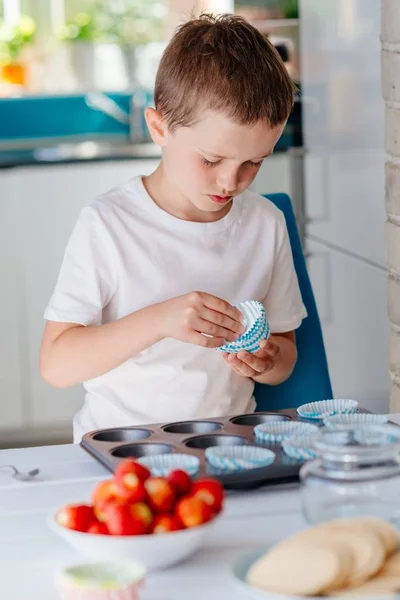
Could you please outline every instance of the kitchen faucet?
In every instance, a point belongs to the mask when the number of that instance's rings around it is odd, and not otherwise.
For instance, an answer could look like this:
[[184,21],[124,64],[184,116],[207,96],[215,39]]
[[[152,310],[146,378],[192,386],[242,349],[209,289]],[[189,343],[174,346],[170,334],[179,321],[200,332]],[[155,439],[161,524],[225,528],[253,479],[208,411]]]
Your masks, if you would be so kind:
[[129,131],[129,138],[132,143],[139,143],[145,141],[145,137],[143,127],[143,114],[144,110],[147,105],[145,92],[141,90],[136,90],[132,95],[130,99],[130,110],[128,112],[121,108],[116,102],[103,92],[97,90],[88,92],[85,96],[85,100],[87,105],[94,110],[102,112],[117,121],[127,126]]

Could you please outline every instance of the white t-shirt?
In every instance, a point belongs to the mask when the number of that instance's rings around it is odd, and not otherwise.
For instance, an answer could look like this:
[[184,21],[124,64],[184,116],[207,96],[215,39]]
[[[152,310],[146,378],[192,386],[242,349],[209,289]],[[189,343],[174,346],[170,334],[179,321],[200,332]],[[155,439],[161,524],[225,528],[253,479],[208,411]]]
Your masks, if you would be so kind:
[[[286,332],[298,328],[306,314],[299,289],[283,214],[273,203],[249,190],[235,198],[228,214],[218,221],[206,223],[184,221],[169,214],[157,206],[145,190],[141,177],[136,177],[96,199],[82,210],[67,247],[56,287],[44,315],[47,320],[88,325],[99,325],[119,319],[141,308],[193,291],[203,291],[222,298],[234,305],[244,300],[259,300],[264,304],[272,333]],[[227,365],[218,351],[167,338],[151,346],[105,374],[84,382],[86,392],[84,407],[74,416],[74,441],[79,442],[83,434],[94,429],[237,414],[254,410],[253,381],[238,374]]]

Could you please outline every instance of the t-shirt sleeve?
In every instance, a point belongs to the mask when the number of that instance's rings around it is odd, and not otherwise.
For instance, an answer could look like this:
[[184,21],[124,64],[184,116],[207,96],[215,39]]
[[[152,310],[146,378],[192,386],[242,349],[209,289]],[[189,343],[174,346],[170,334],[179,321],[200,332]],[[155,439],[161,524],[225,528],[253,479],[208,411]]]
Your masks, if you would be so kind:
[[107,241],[102,233],[102,223],[95,209],[88,205],[81,212],[67,245],[56,285],[53,293],[44,314],[44,318],[51,321],[71,323],[77,323],[83,325],[101,325],[103,310],[113,295],[113,280],[109,265],[109,257],[107,253]]
[[291,331],[297,329],[300,325],[302,321],[307,315],[302,299],[296,272],[294,266],[292,253],[284,215],[279,210],[279,216],[277,224],[275,253],[275,257],[272,276],[269,288],[264,302],[270,327],[272,333],[281,333]]

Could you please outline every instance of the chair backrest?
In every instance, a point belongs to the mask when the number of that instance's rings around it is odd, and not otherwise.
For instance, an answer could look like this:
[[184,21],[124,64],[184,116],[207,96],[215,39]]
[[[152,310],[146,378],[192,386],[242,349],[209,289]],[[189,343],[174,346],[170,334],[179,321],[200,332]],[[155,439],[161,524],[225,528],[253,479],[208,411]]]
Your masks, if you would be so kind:
[[296,332],[296,340],[298,352],[298,359],[294,371],[288,380],[277,386],[273,386],[257,383],[254,392],[258,411],[297,407],[306,402],[332,398],[332,391],[320,322],[300,240],[295,217],[290,198],[286,193],[264,195],[271,201],[283,212],[285,217],[293,255],[294,263],[304,304],[308,314]]

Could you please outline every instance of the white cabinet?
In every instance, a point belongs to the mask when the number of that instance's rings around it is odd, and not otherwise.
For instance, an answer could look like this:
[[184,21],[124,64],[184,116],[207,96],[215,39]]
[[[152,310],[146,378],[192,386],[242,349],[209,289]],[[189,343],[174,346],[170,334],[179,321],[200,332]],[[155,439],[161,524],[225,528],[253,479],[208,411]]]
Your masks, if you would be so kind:
[[278,152],[265,159],[251,187],[252,190],[260,194],[275,193],[283,192],[292,195],[291,182],[291,157],[290,152]]
[[[14,169],[13,189],[10,198],[16,223],[15,228],[6,227],[0,222],[1,232],[0,237],[8,249],[16,228],[19,237],[17,261],[20,269],[15,275],[11,268],[6,276],[8,300],[6,305],[19,314],[7,319],[7,337],[13,349],[17,339],[21,346],[15,351],[24,357],[24,372],[17,373],[6,363],[10,373],[10,386],[14,386],[13,394],[1,393],[8,407],[12,407],[15,425],[20,423],[20,415],[14,405],[22,385],[26,410],[25,424],[34,429],[61,429],[71,431],[72,415],[83,403],[83,388],[79,386],[63,390],[53,388],[42,380],[38,367],[39,350],[44,326],[43,313],[55,285],[66,244],[81,208],[94,197],[140,173],[147,174],[156,168],[157,159],[136,160],[82,164],[39,166]],[[4,240],[4,232],[8,237]]]
[[22,393],[23,386],[22,375],[24,364],[23,324],[20,320],[20,313],[23,308],[19,278],[20,266],[18,251],[19,235],[16,208],[14,201],[15,195],[14,191],[15,179],[13,170],[5,169],[0,171],[0,315],[0,442],[1,440],[1,431],[10,428],[18,428],[23,426],[24,412]]
[[388,368],[388,325],[386,301],[387,276],[384,271],[343,253],[329,248],[314,241],[307,241],[308,258],[307,263],[321,321],[333,390],[336,397],[355,398],[366,408],[375,412],[387,413],[389,409],[389,394],[390,384]]
[[385,155],[383,150],[362,149],[352,150],[322,150],[318,152],[314,149],[307,153],[305,159],[306,204],[308,224],[307,229],[308,234],[327,241],[377,264],[385,265],[385,244],[384,229],[386,216],[384,198],[385,190],[384,171]]

